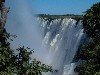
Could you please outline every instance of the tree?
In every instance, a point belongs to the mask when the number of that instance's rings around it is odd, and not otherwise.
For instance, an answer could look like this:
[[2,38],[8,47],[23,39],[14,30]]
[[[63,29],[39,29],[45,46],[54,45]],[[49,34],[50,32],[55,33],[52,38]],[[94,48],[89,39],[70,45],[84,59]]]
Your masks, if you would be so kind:
[[3,33],[2,37],[0,37],[1,41],[0,42],[0,75],[15,75],[13,74],[22,75],[42,75],[42,72],[50,72],[48,71],[53,72],[57,70],[53,70],[52,67],[41,63],[42,62],[38,61],[35,59],[31,62],[30,63],[31,58],[30,55],[35,51],[29,50],[31,49],[27,47],[26,49],[23,45],[23,47],[19,47],[18,50],[17,48],[18,54],[15,55],[13,51],[15,50],[11,50],[10,45],[10,44],[7,40],[10,36],[11,35],[7,33]]
[[95,4],[91,7],[91,8],[87,10],[85,15],[83,17],[83,25],[86,32],[89,36],[90,37],[95,37],[99,35],[100,35],[100,2],[99,2]]
[[6,21],[7,17],[7,12],[8,14],[9,10],[6,6],[5,8],[4,1],[2,0],[0,0],[0,12],[1,10],[0,14],[1,12],[0,25],[0,74],[3,75],[7,74],[5,75],[9,74],[8,75],[10,74],[11,75],[11,70],[12,70],[15,68],[11,66],[14,66],[11,64],[15,63],[11,61],[14,61],[13,56],[14,58],[13,51],[10,50],[10,43],[6,41],[8,40],[6,39],[9,39],[10,34],[6,33],[6,29],[4,28],[5,26]]
[[[31,49],[27,47],[26,49],[23,45],[23,47],[19,47],[17,50],[20,52],[16,55],[16,62],[15,63],[17,72],[16,70],[16,74],[21,75],[42,75],[42,72],[49,72],[47,71],[53,72],[53,71],[52,67],[41,63],[40,61],[36,61],[36,59],[35,59],[31,62],[30,63],[31,58],[30,55],[35,51],[31,50],[29,50]],[[28,53],[28,51],[29,51],[29,52]]]
[[100,36],[98,37],[97,37],[94,39],[90,39],[88,44],[84,45],[80,48],[80,51],[78,56],[81,61],[81,63],[76,67],[75,71],[78,72],[78,75],[95,75],[95,74],[100,72]]
[[7,17],[7,13],[9,12],[9,8],[7,8],[4,4],[5,0],[0,0],[0,9],[1,13],[0,24],[0,34],[2,34],[3,30],[4,29]]
[[[35,59],[31,62],[30,63],[31,58],[30,55],[34,52],[30,50],[31,49],[27,47],[26,49],[23,45],[23,47],[20,47],[16,50],[20,53],[17,54],[14,54],[14,53],[10,46],[10,42],[8,42],[8,38],[9,40],[12,35],[10,35],[10,34],[6,32],[5,25],[7,17],[7,14],[9,10],[6,6],[5,8],[4,1],[5,0],[0,0],[0,9],[1,13],[0,26],[0,75],[42,75],[42,72],[50,72],[48,71],[53,72],[57,70],[53,70],[52,67],[41,63],[42,62],[38,61]],[[14,35],[13,37],[15,37]]]
[[91,8],[87,10],[85,15],[83,17],[83,25],[85,30],[89,37],[89,42],[86,44],[81,46],[79,50],[79,54],[77,56],[81,61],[79,65],[75,68],[75,71],[78,72],[78,75],[100,75],[100,2],[99,2],[95,4],[91,7]]

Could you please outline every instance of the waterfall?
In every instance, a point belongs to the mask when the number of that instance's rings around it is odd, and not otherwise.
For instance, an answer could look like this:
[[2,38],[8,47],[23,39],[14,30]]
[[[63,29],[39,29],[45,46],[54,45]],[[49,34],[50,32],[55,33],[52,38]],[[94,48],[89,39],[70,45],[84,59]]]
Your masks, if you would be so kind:
[[77,51],[79,46],[82,42],[82,41],[85,37],[85,33],[83,33],[84,30],[82,24],[80,20],[77,25],[77,21],[73,19],[69,18],[59,19],[55,19],[53,20],[45,18],[38,18],[38,20],[41,26],[40,29],[42,33],[41,33],[43,38],[43,42],[42,43],[45,48],[49,51],[49,58],[46,58],[49,60],[48,64],[52,66],[53,66],[53,68],[58,70],[58,72],[56,73],[52,73],[54,74],[50,73],[46,75],[74,75],[74,69],[76,65],[76,63],[74,62],[72,62],[75,55]]
[[[85,37],[85,34],[83,32],[84,29],[83,28],[81,21],[78,22],[78,25],[76,20],[70,18],[58,19],[50,20],[52,19],[43,18],[39,18],[36,20],[40,23],[37,25],[33,16],[32,9],[29,7],[28,0],[7,0],[7,6],[10,7],[10,11],[9,13],[7,22],[6,27],[7,31],[11,33],[12,34],[16,34],[18,36],[12,43],[12,47],[16,48],[17,46],[18,48],[19,44],[21,45],[28,46],[32,49],[34,49],[36,54],[33,56],[31,57],[33,58],[35,56],[37,60],[38,59],[44,63],[52,66],[53,68],[58,70],[58,72],[50,73],[45,74],[48,75],[73,75],[74,73],[74,69],[76,65],[76,63],[74,62],[72,62],[75,55],[77,51],[79,46],[82,42],[82,41]],[[40,37],[40,33],[41,32],[42,35]],[[42,41],[42,45],[41,47],[41,43]],[[39,27],[36,26],[40,25],[39,26]],[[40,31],[39,33],[39,29]]]

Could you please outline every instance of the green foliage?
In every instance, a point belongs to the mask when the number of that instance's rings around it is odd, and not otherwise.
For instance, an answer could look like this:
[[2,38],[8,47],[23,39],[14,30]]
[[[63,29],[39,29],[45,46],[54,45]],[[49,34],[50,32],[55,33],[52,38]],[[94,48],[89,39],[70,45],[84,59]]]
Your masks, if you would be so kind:
[[[15,50],[11,50],[10,45],[10,43],[6,40],[10,39],[10,37],[11,35],[6,32],[6,31],[5,29],[1,35],[0,33],[0,75],[12,75],[16,74],[17,75],[42,75],[42,72],[53,72],[57,70],[53,70],[52,67],[41,63],[40,61],[36,61],[36,59],[35,59],[31,62],[30,63],[31,58],[30,56],[34,51],[27,47],[26,49],[23,45],[23,47],[19,47],[17,50],[18,52],[19,53],[15,55],[13,51]],[[15,37],[14,34],[13,36]]]
[[99,36],[94,39],[90,39],[89,43],[87,45],[83,45],[80,49],[80,52],[78,56],[79,56],[80,60],[82,60],[82,61],[79,66],[76,67],[75,71],[79,73],[79,75],[95,75],[95,74],[100,72],[100,36]]
[[[9,39],[10,34],[6,33],[6,31],[5,29],[1,35],[0,33],[0,75],[2,74],[3,75],[4,74],[5,75],[6,72],[8,75],[10,74],[11,75],[12,71],[13,70],[14,70],[13,64],[15,63],[14,55],[13,51],[10,50],[10,43],[6,41],[8,40],[6,39]],[[13,62],[12,63],[12,61],[13,61]]]
[[85,30],[90,37],[95,37],[99,35],[100,33],[100,2],[99,2],[95,4],[91,7],[91,8],[87,10],[85,15],[83,17],[83,25],[85,29]]
[[88,43],[86,45],[82,45],[77,56],[79,60],[80,59],[81,60],[80,64],[75,68],[75,71],[78,72],[78,75],[100,75],[100,2],[99,2],[95,4],[89,9],[87,11],[83,18],[83,25],[87,34],[88,34],[89,38],[90,38]]
[[[50,72],[53,72],[53,70],[51,66],[48,66],[49,65],[41,64],[41,62],[40,61],[36,61],[36,59],[33,60],[32,62],[30,62],[30,59],[32,59],[30,57],[31,54],[33,53],[33,50],[30,50],[30,48],[27,47],[27,48],[24,48],[24,46],[23,47],[20,47],[17,49],[20,52],[16,55],[16,58],[17,58],[16,68],[17,68],[17,73],[18,75],[42,75],[42,72],[47,72],[50,71]],[[29,50],[27,51],[27,50]],[[28,52],[29,51],[29,52]]]

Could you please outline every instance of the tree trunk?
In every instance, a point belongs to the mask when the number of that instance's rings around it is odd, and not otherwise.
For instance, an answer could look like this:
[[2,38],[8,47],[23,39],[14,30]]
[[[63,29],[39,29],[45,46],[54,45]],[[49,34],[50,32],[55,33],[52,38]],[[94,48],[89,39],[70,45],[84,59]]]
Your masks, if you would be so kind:
[[1,35],[4,29],[7,17],[7,13],[9,12],[9,8],[5,7],[4,2],[3,0],[0,0],[0,12],[1,10],[0,14],[1,18],[0,16],[0,33]]

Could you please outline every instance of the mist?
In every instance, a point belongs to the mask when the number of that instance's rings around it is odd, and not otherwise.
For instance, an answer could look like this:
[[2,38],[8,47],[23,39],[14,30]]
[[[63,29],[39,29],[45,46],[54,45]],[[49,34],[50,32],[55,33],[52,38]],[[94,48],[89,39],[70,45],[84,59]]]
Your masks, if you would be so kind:
[[30,56],[33,58],[34,57],[39,60],[43,62],[45,62],[44,59],[45,56],[46,58],[47,51],[48,50],[46,50],[41,46],[42,42],[41,36],[38,29],[38,24],[36,20],[36,17],[34,17],[34,11],[31,10],[33,9],[29,3],[29,0],[7,0],[6,2],[6,6],[10,8],[10,11],[8,15],[6,26],[7,32],[11,33],[9,34],[17,35],[17,38],[13,39],[15,41],[11,42],[11,45],[12,49],[15,49],[19,47],[20,46],[31,47],[29,48],[34,49],[35,52],[34,55]]

